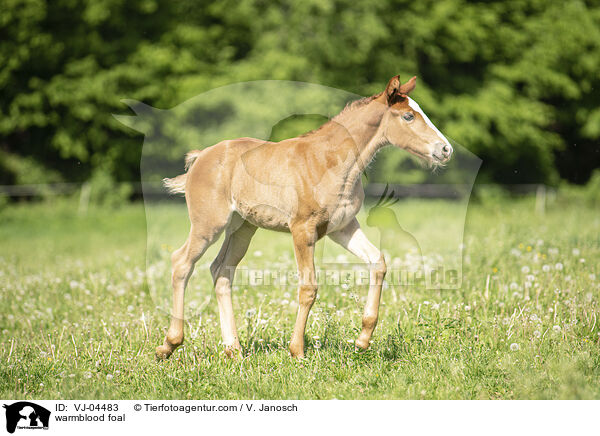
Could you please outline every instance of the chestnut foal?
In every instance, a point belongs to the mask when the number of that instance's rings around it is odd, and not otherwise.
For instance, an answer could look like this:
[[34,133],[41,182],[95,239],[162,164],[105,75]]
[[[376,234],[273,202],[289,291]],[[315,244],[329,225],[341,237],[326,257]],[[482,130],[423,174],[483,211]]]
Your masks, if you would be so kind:
[[435,127],[416,103],[408,95],[415,88],[416,76],[403,85],[395,75],[382,93],[351,103],[338,115],[315,131],[276,143],[250,138],[227,140],[200,151],[191,151],[186,158],[187,173],[171,179],[165,179],[165,184],[171,193],[185,193],[191,224],[190,233],[184,245],[172,254],[173,309],[171,323],[163,345],[156,349],[157,358],[168,358],[184,340],[184,291],[195,264],[209,246],[225,231],[225,239],[218,255],[210,267],[218,303],[222,336],[228,356],[233,356],[241,351],[232,307],[231,288],[235,269],[247,251],[251,238],[258,227],[292,233],[299,278],[298,296],[299,308],[289,348],[293,357],[304,357],[304,334],[308,316],[317,294],[317,284],[314,262],[315,243],[326,235],[370,265],[370,285],[362,322],[362,331],[356,341],[356,347],[367,349],[378,319],[379,303],[386,266],[382,252],[365,237],[355,216],[360,210],[364,197],[360,176],[378,150],[390,143],[420,157],[431,166],[442,165],[450,159],[453,150],[449,142]]

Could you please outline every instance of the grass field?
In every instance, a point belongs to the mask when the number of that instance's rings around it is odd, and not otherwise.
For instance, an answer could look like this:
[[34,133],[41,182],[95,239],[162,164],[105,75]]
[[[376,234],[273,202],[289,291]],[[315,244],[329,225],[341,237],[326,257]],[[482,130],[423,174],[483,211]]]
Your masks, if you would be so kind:
[[[42,399],[175,398],[216,399],[551,399],[600,398],[599,300],[600,296],[600,216],[595,209],[577,204],[549,206],[544,216],[535,213],[534,198],[493,200],[469,205],[464,233],[464,260],[460,290],[427,290],[421,283],[387,287],[383,294],[380,319],[370,350],[358,354],[350,342],[357,337],[366,288],[328,283],[322,286],[308,322],[306,360],[291,360],[287,348],[296,312],[293,287],[250,286],[242,282],[234,287],[234,307],[245,358],[227,360],[220,345],[217,306],[207,268],[219,243],[199,262],[187,292],[188,314],[185,344],[167,362],[155,362],[153,349],[162,342],[169,318],[163,309],[168,295],[168,253],[183,241],[188,229],[186,212],[179,206],[154,206],[150,225],[153,238],[146,265],[146,220],[143,204],[128,205],[116,211],[93,208],[84,216],[77,216],[77,204],[68,201],[3,207],[0,217],[0,397]],[[433,256],[437,244],[444,252],[444,217],[460,217],[460,204],[414,200],[401,202],[397,214],[422,226],[419,240]],[[242,267],[293,269],[293,253],[289,235],[258,231]],[[385,239],[388,265],[402,264],[403,255],[389,237]],[[344,254],[326,245],[322,259],[338,258]],[[377,239],[376,229],[367,229],[371,237]],[[156,244],[164,233],[166,242]]]

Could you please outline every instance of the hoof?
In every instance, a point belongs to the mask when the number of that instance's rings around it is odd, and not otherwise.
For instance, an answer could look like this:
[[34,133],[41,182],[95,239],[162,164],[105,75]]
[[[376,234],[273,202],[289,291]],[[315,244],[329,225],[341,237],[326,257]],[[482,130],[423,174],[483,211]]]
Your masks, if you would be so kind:
[[156,348],[156,354],[155,352],[156,360],[160,361],[165,360],[170,357],[174,350],[175,349],[167,345],[161,345]]
[[242,359],[243,357],[241,348],[233,347],[226,347],[224,351],[225,354],[228,358],[233,359]]
[[292,357],[298,359],[302,359],[305,357],[303,347],[298,347],[290,345],[289,349],[291,356]]
[[357,349],[357,351],[366,351],[369,347],[369,342],[370,341],[359,338],[355,341],[355,345]]

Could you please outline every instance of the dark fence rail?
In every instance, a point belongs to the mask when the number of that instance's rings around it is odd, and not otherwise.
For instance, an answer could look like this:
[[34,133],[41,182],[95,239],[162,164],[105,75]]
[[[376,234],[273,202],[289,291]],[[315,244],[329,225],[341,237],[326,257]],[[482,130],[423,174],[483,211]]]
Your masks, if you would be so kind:
[[[456,200],[468,197],[471,193],[473,186],[464,184],[433,184],[391,185],[371,183],[365,186],[365,194],[367,198],[378,199],[385,193],[396,198],[415,198]],[[0,185],[0,197],[19,198],[30,198],[63,195],[79,195],[79,213],[85,214],[88,208],[92,187],[89,182],[83,183],[64,183],[17,185]],[[556,190],[541,184],[523,184],[519,185],[497,185],[512,193],[519,195],[535,194],[536,202],[535,207],[537,214],[544,214],[548,197],[552,200],[556,194]],[[174,197],[167,194],[160,183],[146,183],[143,187],[141,182],[129,182],[134,194],[139,197],[143,195],[146,200],[165,200]],[[476,187],[483,187],[487,185],[476,185]]]

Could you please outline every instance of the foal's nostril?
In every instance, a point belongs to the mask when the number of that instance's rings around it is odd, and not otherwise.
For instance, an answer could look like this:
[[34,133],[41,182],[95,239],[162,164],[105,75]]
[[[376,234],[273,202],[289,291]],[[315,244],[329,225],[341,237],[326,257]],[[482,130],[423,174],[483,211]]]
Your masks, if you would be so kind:
[[441,161],[445,161],[449,160],[453,152],[453,150],[452,146],[444,142],[438,142],[434,144],[434,150],[433,154],[437,159]]
[[448,144],[444,144],[442,148],[442,153],[446,156],[450,156],[453,150],[451,146]]

